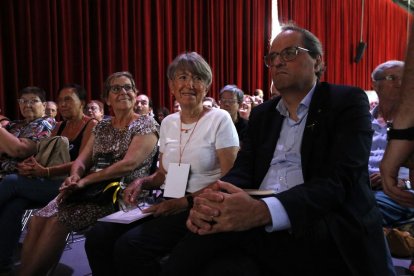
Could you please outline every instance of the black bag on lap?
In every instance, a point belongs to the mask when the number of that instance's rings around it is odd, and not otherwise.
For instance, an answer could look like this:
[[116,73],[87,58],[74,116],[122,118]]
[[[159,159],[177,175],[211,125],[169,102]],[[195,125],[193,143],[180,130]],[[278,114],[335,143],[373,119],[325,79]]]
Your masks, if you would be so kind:
[[65,203],[92,203],[100,205],[105,205],[111,202],[114,204],[116,203],[118,193],[121,189],[120,187],[119,180],[110,180],[102,182],[90,184],[83,188],[75,190],[64,199]]
[[[114,205],[117,199],[118,193],[121,189],[120,184],[120,179],[113,179],[96,183],[92,183],[81,189],[75,190],[65,198],[65,203],[92,203],[100,205],[104,205],[108,204],[112,201]],[[109,166],[115,162],[112,158],[112,154],[107,154],[101,153],[96,156],[96,162],[91,171],[95,172],[103,169]]]

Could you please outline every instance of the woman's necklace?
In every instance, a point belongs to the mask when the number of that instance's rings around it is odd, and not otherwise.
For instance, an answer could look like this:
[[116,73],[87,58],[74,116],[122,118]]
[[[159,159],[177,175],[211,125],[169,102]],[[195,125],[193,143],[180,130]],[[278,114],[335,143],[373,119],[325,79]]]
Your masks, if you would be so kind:
[[[187,134],[192,128],[185,128],[181,128],[181,132],[183,132]],[[182,127],[182,123],[181,122],[181,127]]]
[[179,164],[181,164],[182,157],[185,149],[187,145],[191,139],[194,132],[196,128],[198,123],[204,112],[204,110],[203,110],[198,117],[196,122],[195,123],[194,127],[191,132],[190,135],[184,145],[183,147],[182,144],[182,132],[189,133],[187,132],[192,128],[184,129],[182,125],[182,120],[180,115],[180,130],[181,128],[180,134],[179,147],[180,145],[179,160]]
[[[180,113],[180,125],[181,129],[180,127],[181,132],[183,132],[187,134],[192,128],[193,127],[187,128],[183,128],[182,120],[182,116]],[[197,117],[197,118],[196,125],[198,121],[201,117],[204,111],[203,109],[200,114]],[[192,125],[193,123],[189,124],[186,125]]]

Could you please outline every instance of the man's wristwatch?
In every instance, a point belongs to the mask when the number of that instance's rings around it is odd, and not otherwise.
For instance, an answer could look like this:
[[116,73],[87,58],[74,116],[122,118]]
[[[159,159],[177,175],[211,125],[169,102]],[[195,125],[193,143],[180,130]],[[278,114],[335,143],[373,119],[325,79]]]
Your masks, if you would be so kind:
[[412,127],[404,129],[394,129],[392,123],[388,123],[387,130],[387,140],[397,139],[398,140],[414,140],[414,127]]
[[194,199],[192,195],[190,195],[186,196],[186,197],[188,204],[188,209],[192,209],[192,208],[194,204]]

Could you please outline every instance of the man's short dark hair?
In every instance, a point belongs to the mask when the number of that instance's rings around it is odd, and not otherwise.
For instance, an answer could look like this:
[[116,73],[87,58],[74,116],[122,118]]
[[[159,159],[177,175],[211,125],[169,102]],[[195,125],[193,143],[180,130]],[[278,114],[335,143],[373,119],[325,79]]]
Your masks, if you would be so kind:
[[[293,31],[298,32],[302,34],[304,48],[308,49],[309,50],[309,54],[312,58],[316,59],[319,55],[322,58],[323,54],[323,50],[322,45],[319,39],[312,33],[308,30],[300,27],[292,23],[291,23],[286,24],[281,26],[281,30],[282,32],[287,31]],[[320,78],[325,70],[325,67],[323,61],[321,58],[322,63],[320,69],[316,74],[317,77]]]

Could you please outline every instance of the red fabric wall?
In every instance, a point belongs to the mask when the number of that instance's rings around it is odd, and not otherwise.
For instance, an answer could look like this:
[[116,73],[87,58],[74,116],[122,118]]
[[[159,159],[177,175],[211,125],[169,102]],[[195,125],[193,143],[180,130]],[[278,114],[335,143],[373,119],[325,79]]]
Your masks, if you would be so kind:
[[1,0],[0,5],[0,104],[5,114],[11,118],[16,118],[18,111],[16,99],[18,90],[29,85],[35,85],[45,88],[51,100],[55,97],[59,87],[67,82],[75,82],[85,86],[89,94],[89,99],[99,99],[103,83],[107,76],[115,71],[128,70],[134,75],[139,90],[150,95],[156,107],[172,105],[166,77],[166,68],[175,56],[185,51],[196,51],[203,55],[212,67],[214,76],[210,95],[217,97],[220,88],[229,83],[235,83],[247,92],[257,88],[267,88],[269,81],[263,61],[263,57],[267,48],[265,41],[270,40],[270,26],[271,0],[265,0],[71,0]]
[[[210,95],[217,97],[219,89],[226,84],[235,83],[248,93],[259,87],[267,92],[271,80],[262,60],[268,49],[271,21],[271,0],[48,0],[35,1],[27,0],[1,0],[0,6],[0,107],[4,114],[12,118],[18,118],[17,94],[19,89],[29,85],[36,85],[45,88],[50,99],[54,98],[59,87],[66,82],[75,82],[85,86],[91,99],[99,98],[105,78],[115,71],[128,70],[135,76],[139,90],[150,95],[156,107],[165,105],[170,108],[172,99],[168,91],[166,69],[169,63],[175,56],[184,51],[196,51],[203,55],[213,68],[214,77]],[[315,33],[321,40],[324,46],[327,69],[323,79],[331,82],[355,85],[370,90],[370,73],[377,64],[389,59],[403,59],[406,45],[406,22],[408,13],[389,0],[365,0],[364,38],[367,48],[359,64],[353,62],[360,37],[361,0],[278,0],[279,16],[282,23],[291,20]]]
[[363,41],[367,43],[364,55],[358,64],[353,61],[356,55],[356,49],[360,39],[362,7],[361,6],[362,0],[286,0],[278,0],[278,14],[280,22],[295,21],[298,25],[310,30],[321,40],[325,54],[326,71],[323,79],[332,83],[355,85],[367,90],[372,90],[370,74],[377,65],[391,59],[404,60],[407,41],[407,17],[413,17],[391,0],[366,0],[364,9],[363,34]]

